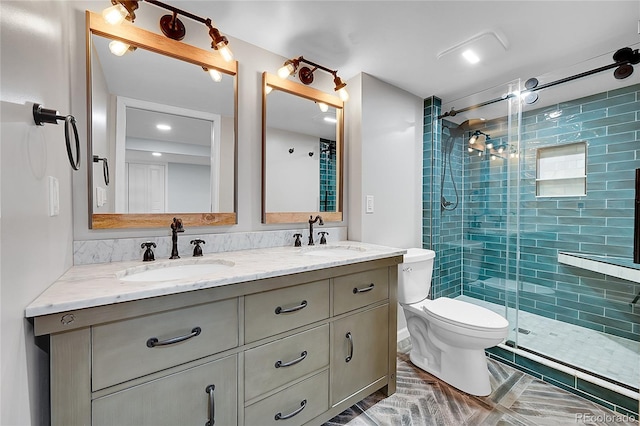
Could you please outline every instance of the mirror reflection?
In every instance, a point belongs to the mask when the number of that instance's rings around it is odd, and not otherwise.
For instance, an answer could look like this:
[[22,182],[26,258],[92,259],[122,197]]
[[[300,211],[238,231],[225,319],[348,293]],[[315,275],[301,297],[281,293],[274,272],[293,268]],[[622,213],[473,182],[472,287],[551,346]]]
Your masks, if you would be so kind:
[[342,103],[338,98],[298,84],[290,81],[269,80],[272,76],[266,74],[265,101],[263,143],[263,187],[264,222],[269,223],[300,222],[307,221],[310,215],[319,213],[327,220],[342,220],[341,211],[341,175]]
[[92,206],[91,210],[94,227],[130,227],[126,220],[134,215],[150,215],[148,222],[153,227],[153,215],[179,213],[206,214],[204,222],[190,224],[196,226],[235,223],[235,214],[220,223],[211,213],[235,213],[236,135],[235,75],[219,72],[212,76],[205,67],[167,56],[155,47],[154,52],[139,47],[120,56],[110,53],[109,45],[112,39],[90,34],[91,155],[106,159],[110,171],[109,182],[107,186],[102,163],[94,163],[90,173]]

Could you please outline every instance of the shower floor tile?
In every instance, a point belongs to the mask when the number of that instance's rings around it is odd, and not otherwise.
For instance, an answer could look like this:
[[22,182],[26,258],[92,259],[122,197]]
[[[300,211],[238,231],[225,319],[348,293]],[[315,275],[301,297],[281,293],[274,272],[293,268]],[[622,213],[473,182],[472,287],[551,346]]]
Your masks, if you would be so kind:
[[[638,342],[533,314],[525,311],[520,311],[517,325],[519,329],[529,330],[530,334],[518,333],[517,338],[518,346],[523,347],[594,373],[637,388],[640,383],[640,342]],[[506,311],[504,306],[469,297],[463,295],[456,298],[487,308],[504,316]],[[514,329],[515,314],[509,315],[508,319]],[[516,312],[511,308],[509,312]]]

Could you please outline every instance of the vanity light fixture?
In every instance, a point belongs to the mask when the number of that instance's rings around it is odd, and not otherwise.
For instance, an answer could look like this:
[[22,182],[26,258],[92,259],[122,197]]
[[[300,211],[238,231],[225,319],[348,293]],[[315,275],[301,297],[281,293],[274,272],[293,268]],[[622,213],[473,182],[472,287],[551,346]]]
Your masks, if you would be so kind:
[[[282,80],[294,74],[298,70],[298,77],[303,84],[308,85],[312,83],[314,79],[314,72],[319,69],[333,75],[335,90],[342,101],[344,102],[348,101],[349,97],[348,93],[345,88],[346,85],[337,74],[337,70],[332,70],[323,66],[310,61],[301,56],[300,57],[287,60],[282,67],[278,69],[277,74]],[[309,64],[312,68],[304,66],[297,70],[301,63]]]
[[233,55],[228,46],[229,43],[227,38],[221,34],[217,28],[213,26],[210,18],[203,18],[165,3],[155,0],[111,0],[112,6],[105,9],[102,14],[105,20],[111,24],[116,25],[122,23],[125,19],[133,23],[136,17],[134,11],[138,9],[140,1],[145,1],[156,6],[172,12],[160,18],[160,27],[163,34],[167,37],[178,41],[183,39],[186,34],[186,29],[183,23],[178,17],[180,15],[201,23],[205,25],[208,29],[209,34],[212,39],[211,47],[215,50],[219,52],[225,61],[230,62],[233,60]]
[[326,103],[322,102],[317,102],[317,104],[321,112],[327,112],[329,108],[329,107]]

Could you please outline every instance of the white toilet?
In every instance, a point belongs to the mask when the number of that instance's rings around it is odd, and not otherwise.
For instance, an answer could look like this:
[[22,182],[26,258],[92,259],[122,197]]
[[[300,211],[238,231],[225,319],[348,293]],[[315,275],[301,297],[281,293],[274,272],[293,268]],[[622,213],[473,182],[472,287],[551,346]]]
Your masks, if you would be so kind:
[[484,349],[494,346],[507,337],[509,324],[505,318],[485,308],[458,300],[442,297],[432,300],[427,299],[430,290],[435,251],[411,247],[404,256],[404,263],[399,265],[398,300],[403,308],[412,345],[410,357],[413,364],[455,387],[472,395],[485,396],[491,393],[486,357]]

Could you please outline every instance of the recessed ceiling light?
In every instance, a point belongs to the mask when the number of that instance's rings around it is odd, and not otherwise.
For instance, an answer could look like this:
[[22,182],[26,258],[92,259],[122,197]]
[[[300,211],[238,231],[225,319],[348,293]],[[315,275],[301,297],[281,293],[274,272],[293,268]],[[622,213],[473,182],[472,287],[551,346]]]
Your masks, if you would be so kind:
[[171,126],[166,124],[158,124],[157,123],[156,128],[162,131],[167,131],[171,130]]
[[469,49],[470,50],[465,50],[462,54],[462,55],[469,63],[474,64],[479,62],[480,58],[473,51]]
[[162,156],[162,153],[158,152],[153,152],[152,155],[158,157]]

